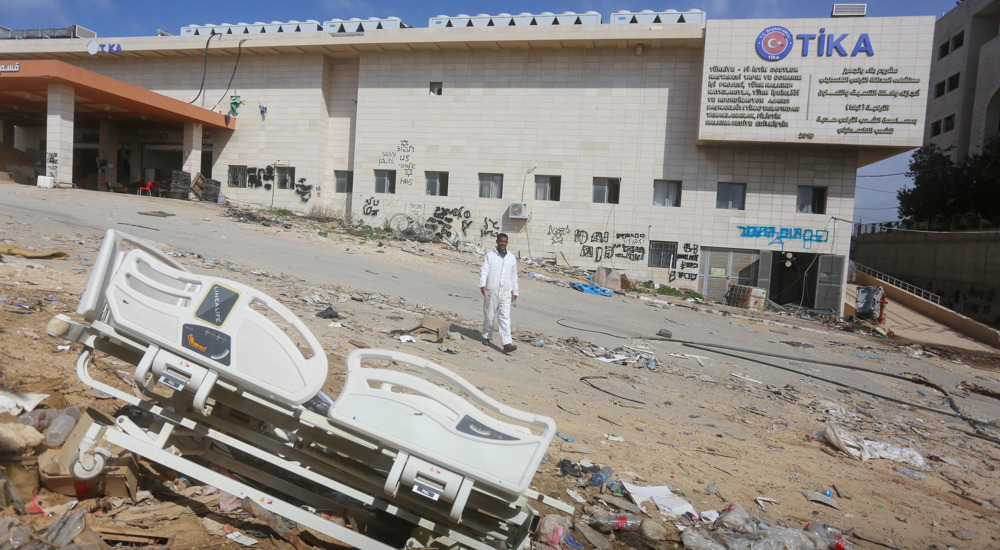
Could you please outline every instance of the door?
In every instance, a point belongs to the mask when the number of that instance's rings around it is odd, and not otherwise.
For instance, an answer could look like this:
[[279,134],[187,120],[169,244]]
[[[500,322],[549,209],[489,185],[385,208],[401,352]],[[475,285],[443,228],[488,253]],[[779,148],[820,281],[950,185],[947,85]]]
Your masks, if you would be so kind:
[[701,249],[704,260],[699,283],[699,292],[706,297],[723,302],[730,285],[735,284],[753,286],[757,284],[760,255],[757,250],[731,249],[706,247]]

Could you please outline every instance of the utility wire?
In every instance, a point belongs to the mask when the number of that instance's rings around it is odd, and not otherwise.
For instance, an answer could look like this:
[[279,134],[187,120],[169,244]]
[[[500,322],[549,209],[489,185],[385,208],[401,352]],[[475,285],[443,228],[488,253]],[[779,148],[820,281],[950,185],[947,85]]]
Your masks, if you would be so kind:
[[199,89],[199,91],[195,98],[190,101],[189,104],[193,104],[201,95],[204,90],[204,86],[207,72],[207,55],[209,44],[212,38],[217,36],[222,37],[221,33],[213,33],[209,37],[206,42],[204,54],[203,73],[202,80]]

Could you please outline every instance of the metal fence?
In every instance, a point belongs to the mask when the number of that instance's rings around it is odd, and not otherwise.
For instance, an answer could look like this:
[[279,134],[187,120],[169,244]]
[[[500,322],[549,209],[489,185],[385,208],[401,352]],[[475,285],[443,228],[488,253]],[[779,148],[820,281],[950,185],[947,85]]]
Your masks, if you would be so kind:
[[933,303],[939,305],[941,304],[941,297],[935,294],[898,279],[863,265],[859,264],[855,264],[858,271],[866,274],[912,294],[916,295]]

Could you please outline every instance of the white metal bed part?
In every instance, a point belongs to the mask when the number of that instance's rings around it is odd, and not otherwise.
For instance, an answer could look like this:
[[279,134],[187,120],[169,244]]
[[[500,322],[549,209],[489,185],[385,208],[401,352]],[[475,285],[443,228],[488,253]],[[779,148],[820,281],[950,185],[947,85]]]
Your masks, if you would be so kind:
[[[49,323],[48,333],[84,343],[76,373],[83,382],[155,417],[158,421],[146,429],[123,414],[110,427],[94,423],[83,438],[71,473],[83,480],[100,474],[114,444],[238,496],[250,498],[262,507],[356,547],[377,550],[401,546],[400,541],[376,540],[307,511],[304,506],[325,510],[337,505],[330,495],[343,495],[378,513],[396,516],[447,544],[480,550],[524,550],[540,516],[530,505],[534,500],[571,514],[570,506],[530,490],[529,485],[556,429],[551,419],[512,408],[494,400],[446,368],[416,356],[385,350],[357,350],[348,356],[346,384],[324,416],[303,405],[318,393],[327,379],[327,357],[309,329],[284,306],[259,291],[233,281],[192,273],[149,244],[113,230],[108,231],[77,311],[84,323],[60,314]],[[95,379],[90,372],[98,351],[134,364],[138,394]]]

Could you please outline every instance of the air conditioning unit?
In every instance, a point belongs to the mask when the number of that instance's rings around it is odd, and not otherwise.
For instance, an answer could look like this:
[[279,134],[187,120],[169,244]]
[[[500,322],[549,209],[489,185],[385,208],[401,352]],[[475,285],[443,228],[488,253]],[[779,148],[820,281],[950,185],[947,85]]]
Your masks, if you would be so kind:
[[512,202],[509,207],[509,218],[514,219],[529,219],[529,208],[527,203],[523,202]]

